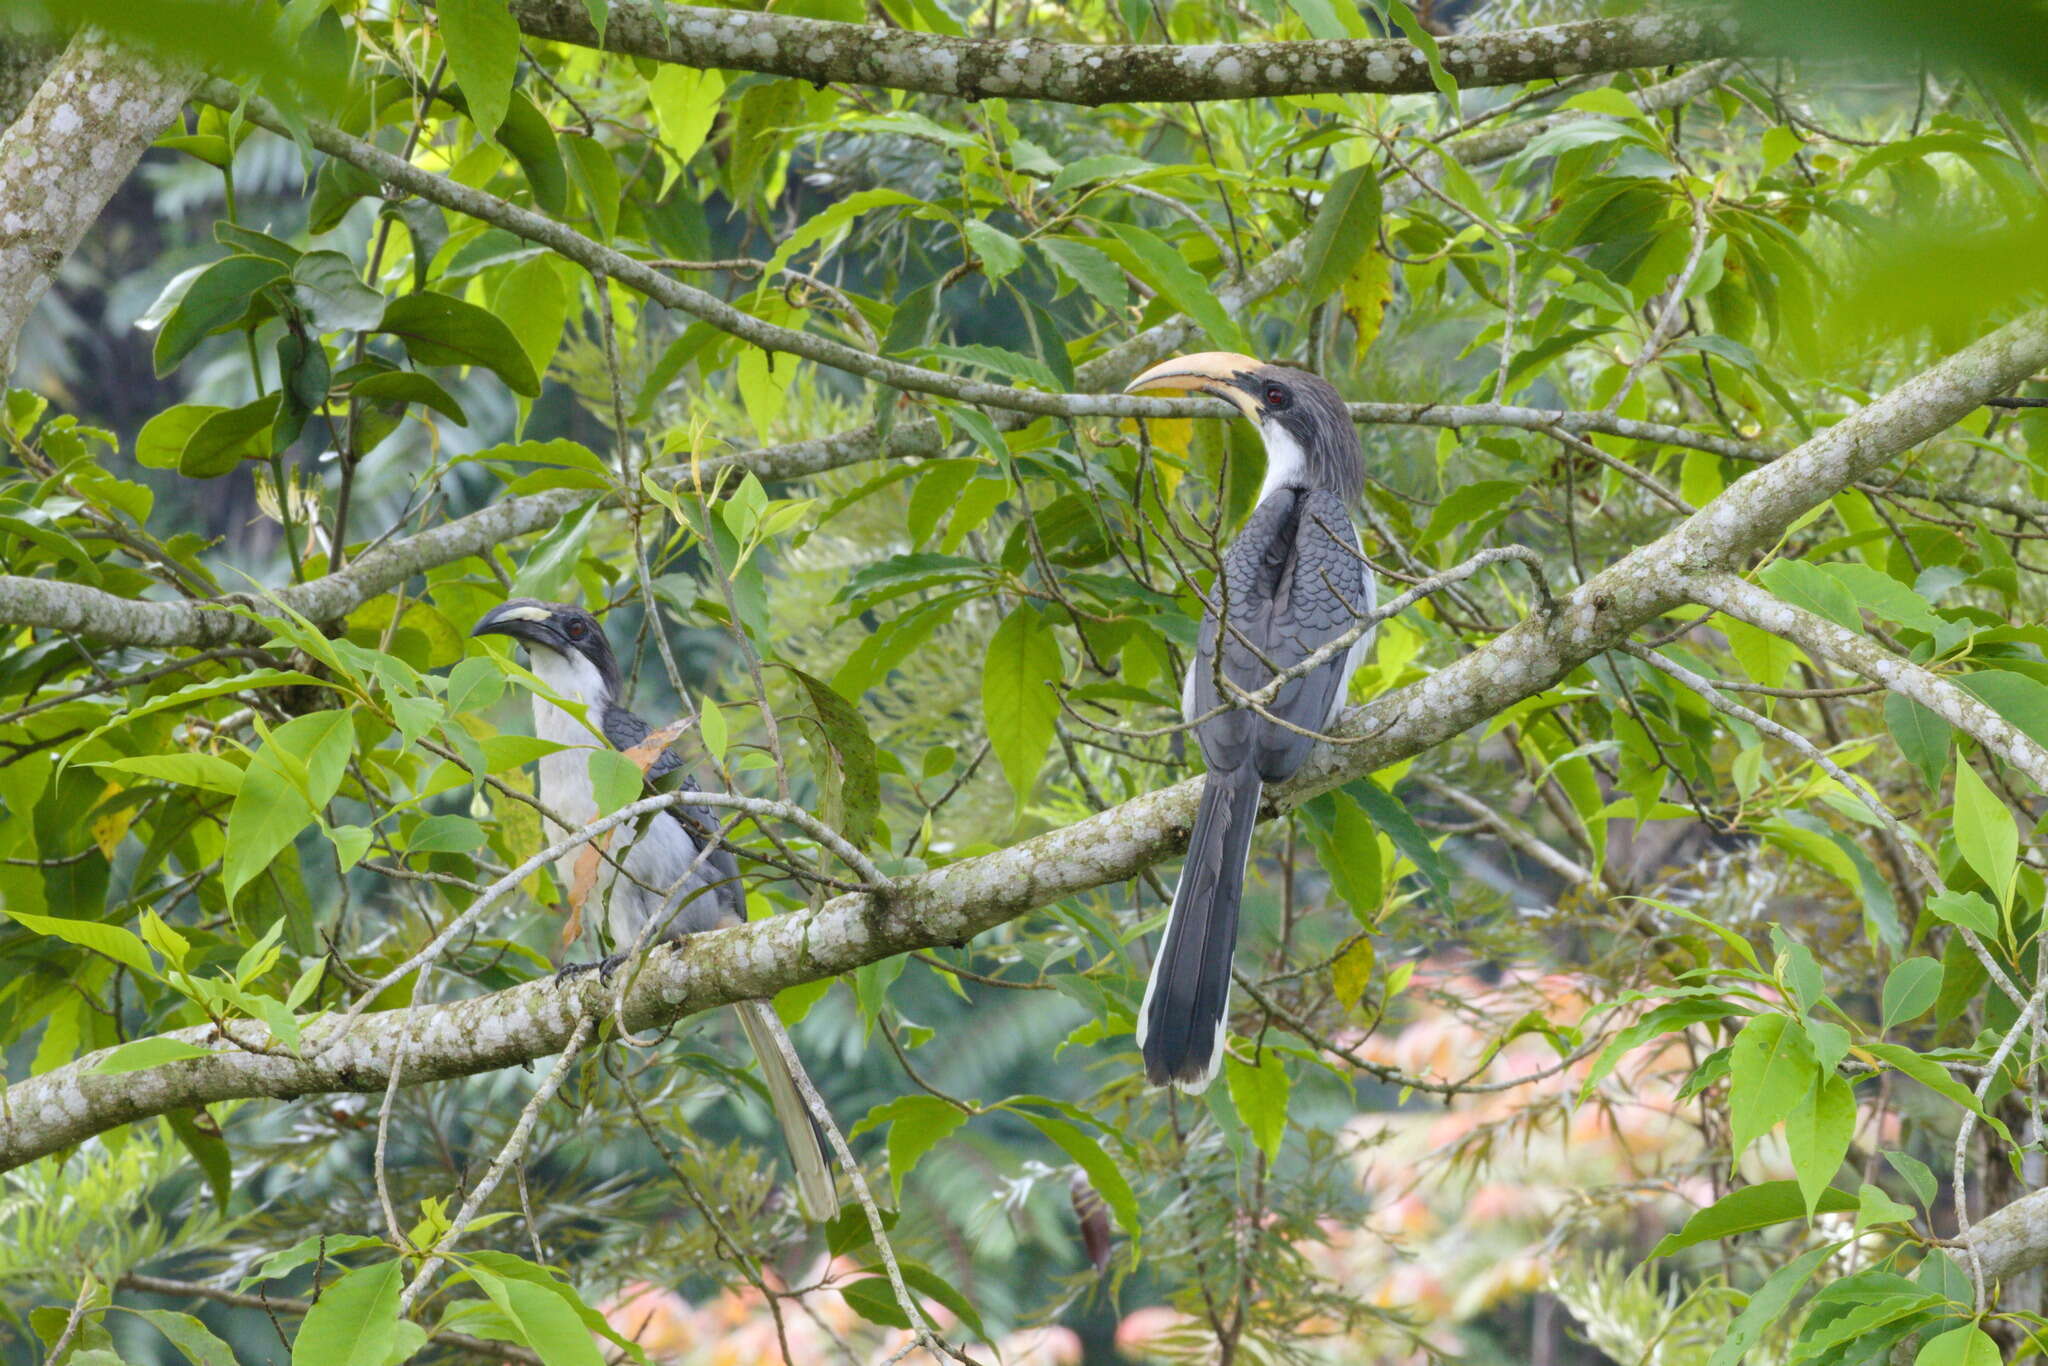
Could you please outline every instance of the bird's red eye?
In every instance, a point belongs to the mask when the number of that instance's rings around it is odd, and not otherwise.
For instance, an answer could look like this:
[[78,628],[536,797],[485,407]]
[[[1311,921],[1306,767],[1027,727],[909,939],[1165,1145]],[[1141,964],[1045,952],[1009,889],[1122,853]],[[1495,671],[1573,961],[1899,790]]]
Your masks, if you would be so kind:
[[1283,386],[1276,384],[1270,384],[1265,388],[1264,399],[1268,407],[1277,409],[1285,407],[1289,397],[1288,392]]
[[573,639],[580,639],[585,635],[586,627],[581,621],[571,621],[567,627],[567,634]]

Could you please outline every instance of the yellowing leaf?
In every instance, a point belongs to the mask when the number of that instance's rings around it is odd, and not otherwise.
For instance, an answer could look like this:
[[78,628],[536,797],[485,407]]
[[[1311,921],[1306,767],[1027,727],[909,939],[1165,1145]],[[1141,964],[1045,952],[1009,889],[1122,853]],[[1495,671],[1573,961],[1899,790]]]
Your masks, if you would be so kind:
[[[104,857],[111,861],[118,846],[135,819],[136,807],[131,804],[117,807],[98,816],[89,823],[89,835]],[[101,797],[101,804],[123,790],[121,785],[109,782]]]

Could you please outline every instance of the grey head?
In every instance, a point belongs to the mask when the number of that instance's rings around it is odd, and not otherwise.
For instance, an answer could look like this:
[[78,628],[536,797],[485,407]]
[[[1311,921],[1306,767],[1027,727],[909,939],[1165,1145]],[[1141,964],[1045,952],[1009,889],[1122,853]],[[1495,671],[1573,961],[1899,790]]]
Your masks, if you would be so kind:
[[1142,373],[1127,386],[1126,392],[1163,388],[1196,391],[1225,399],[1259,427],[1268,453],[1268,483],[1328,489],[1340,495],[1348,506],[1360,496],[1363,484],[1363,454],[1358,434],[1342,397],[1332,385],[1317,375],[1230,352],[1207,352],[1172,358]]
[[601,625],[593,614],[578,605],[523,598],[510,599],[483,615],[471,635],[506,634],[535,651],[548,650],[569,660],[580,656],[595,669],[610,696],[617,696],[621,679],[619,665]]

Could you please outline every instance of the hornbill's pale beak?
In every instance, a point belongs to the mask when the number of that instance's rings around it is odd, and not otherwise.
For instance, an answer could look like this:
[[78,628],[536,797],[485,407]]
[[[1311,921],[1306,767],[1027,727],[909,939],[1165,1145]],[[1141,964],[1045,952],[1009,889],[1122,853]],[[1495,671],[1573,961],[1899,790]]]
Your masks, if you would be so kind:
[[551,607],[531,599],[512,599],[486,613],[472,630],[473,637],[489,634],[503,634],[529,645],[538,644],[557,649],[564,649],[568,643],[562,638]]
[[1125,392],[1132,393],[1147,389],[1176,389],[1200,392],[1228,400],[1255,423],[1260,417],[1255,375],[1265,363],[1241,354],[1218,351],[1189,354],[1164,361],[1141,374],[1127,385]]

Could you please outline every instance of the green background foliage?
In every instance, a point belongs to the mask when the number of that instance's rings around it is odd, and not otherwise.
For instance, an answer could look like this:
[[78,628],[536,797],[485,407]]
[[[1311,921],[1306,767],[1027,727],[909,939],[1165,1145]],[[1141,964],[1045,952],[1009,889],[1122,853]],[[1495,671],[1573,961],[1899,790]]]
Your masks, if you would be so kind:
[[[0,571],[166,605],[186,599],[248,629],[169,646],[110,643],[97,631],[14,627],[0,645],[0,1045],[10,1085],[75,1064],[135,1074],[246,1046],[300,1052],[316,1019],[480,996],[550,972],[565,952],[553,871],[512,875],[541,847],[524,667],[468,628],[507,595],[574,599],[602,612],[644,712],[724,786],[801,805],[893,878],[948,868],[1195,774],[1177,700],[1215,550],[1250,506],[1263,457],[1242,424],[1017,402],[1121,385],[1118,345],[1185,316],[1189,349],[1242,349],[1319,370],[1368,413],[1362,528],[1387,596],[1500,545],[1528,546],[1557,594],[2038,298],[2044,194],[2038,82],[1973,45],[1715,66],[1675,101],[1652,70],[1430,93],[1109,105],[951,99],[684,66],[524,38],[504,2],[190,4],[137,25],[126,6],[87,6],[113,32],[232,78],[250,103],[207,85],[110,207],[28,332],[1,419]],[[910,1287],[977,1357],[1055,1323],[1089,1359],[1392,1359],[1860,1362],[1913,1338],[1929,1366],[1997,1360],[2040,1326],[2037,1277],[1978,1294],[1966,1258],[1935,1243],[2039,1184],[2040,798],[2023,774],[1915,700],[1858,682],[1783,636],[1687,606],[1638,642],[1733,691],[1735,717],[1641,656],[1611,651],[1433,752],[1334,789],[1270,824],[1256,848],[1224,1083],[1195,1098],[1145,1090],[1130,1035],[1166,884],[1150,876],[1055,902],[974,939],[787,988],[775,1001],[888,1213],[888,1241]],[[808,1229],[787,1194],[766,1101],[723,1014],[650,1043],[601,1026],[420,1301],[401,1301],[551,1068],[183,1111],[112,1129],[0,1175],[0,1348],[7,1360],[382,1363],[525,1350],[552,1364],[656,1349],[614,1310],[633,1286],[746,1309],[830,1270],[856,1360],[906,1321],[862,1211]],[[2046,744],[2048,437],[2037,409],[1989,408],[1813,511],[1754,575],[1774,594],[1929,668]],[[1591,7],[1084,3],[1053,7],[818,0],[773,12],[934,34],[1180,44],[1509,30]],[[1384,622],[1353,702],[1415,682],[1540,608],[1528,565],[1497,562]],[[544,511],[325,620],[280,597],[497,507]],[[765,818],[735,825],[754,917],[818,907],[849,873],[803,828]],[[601,246],[853,361],[807,360],[621,283]],[[455,212],[315,147],[318,125],[493,198]],[[1580,1127],[1635,1108],[1662,1126],[1616,1160]],[[591,765],[606,810],[642,794],[639,768],[603,753]],[[1503,1181],[1546,1193],[1512,1220],[1466,1213]],[[515,888],[418,967],[411,961],[502,878]],[[583,244],[536,243],[504,204],[574,230]],[[943,378],[877,383],[884,362]]]

